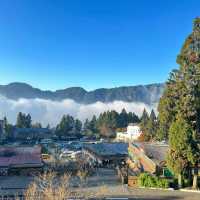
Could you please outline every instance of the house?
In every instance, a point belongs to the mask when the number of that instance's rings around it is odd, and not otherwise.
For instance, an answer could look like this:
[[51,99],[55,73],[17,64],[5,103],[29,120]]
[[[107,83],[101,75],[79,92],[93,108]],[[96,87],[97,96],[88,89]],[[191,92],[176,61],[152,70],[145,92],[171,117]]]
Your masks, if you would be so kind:
[[133,141],[137,140],[142,133],[142,132],[138,124],[136,124],[132,123],[128,125],[127,130],[126,132],[117,132],[116,140],[119,141],[124,141],[126,142]]
[[20,174],[32,174],[37,173],[41,171],[43,166],[41,155],[41,148],[40,146],[26,147],[21,147],[23,146],[17,147],[12,147],[8,146],[10,147],[0,147],[0,175],[4,175],[15,174],[15,175]]
[[52,136],[51,131],[50,129],[46,128],[19,128],[15,127],[13,131],[13,138],[21,140],[34,139],[41,139],[50,138]]
[[140,143],[129,143],[128,152],[129,156],[127,160],[128,168],[129,166],[130,171],[134,172],[135,174],[143,172],[147,172],[153,174],[165,174],[167,170],[166,165],[166,158],[169,148],[168,144],[160,143],[148,143],[142,142]]
[[98,143],[94,144],[84,144],[83,147],[83,153],[90,164],[104,165],[119,165],[123,163],[125,163],[128,153],[128,145],[125,143]]

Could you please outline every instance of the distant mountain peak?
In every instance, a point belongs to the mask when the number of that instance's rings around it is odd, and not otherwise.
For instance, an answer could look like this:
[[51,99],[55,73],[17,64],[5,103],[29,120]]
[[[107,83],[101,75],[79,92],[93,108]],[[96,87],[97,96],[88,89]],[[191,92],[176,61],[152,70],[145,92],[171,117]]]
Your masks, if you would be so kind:
[[32,86],[26,83],[22,82],[14,82],[10,83],[4,86],[11,87],[25,87],[34,88]]

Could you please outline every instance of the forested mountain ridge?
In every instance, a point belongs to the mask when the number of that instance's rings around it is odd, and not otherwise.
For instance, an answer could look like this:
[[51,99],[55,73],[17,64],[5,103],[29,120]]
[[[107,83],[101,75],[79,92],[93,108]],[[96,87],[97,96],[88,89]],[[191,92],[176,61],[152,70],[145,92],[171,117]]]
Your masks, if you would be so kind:
[[108,89],[102,88],[91,91],[87,91],[80,87],[72,87],[61,90],[51,91],[45,91],[35,88],[30,85],[24,83],[14,82],[16,83],[11,83],[7,85],[0,85],[0,94],[8,98],[15,100],[21,98],[29,98],[27,99],[38,98],[56,100],[71,99],[79,103],[89,104],[94,103],[98,101],[103,102],[112,102],[117,100],[129,102],[140,102],[151,105],[158,102],[163,92],[164,84],[156,84],[142,85],[134,86],[120,87]]

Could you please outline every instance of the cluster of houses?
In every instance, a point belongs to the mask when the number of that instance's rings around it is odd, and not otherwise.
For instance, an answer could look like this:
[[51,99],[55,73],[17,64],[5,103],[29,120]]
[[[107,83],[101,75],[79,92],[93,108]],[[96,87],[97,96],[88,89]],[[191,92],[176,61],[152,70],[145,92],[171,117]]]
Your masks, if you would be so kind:
[[[82,156],[87,161],[88,165],[93,167],[126,168],[126,174],[129,185],[134,186],[136,183],[136,177],[142,172],[147,172],[151,174],[155,174],[165,176],[172,176],[172,175],[166,166],[166,155],[169,149],[168,144],[162,143],[155,143],[151,142],[147,143],[143,142],[136,142],[142,133],[138,125],[136,124],[129,124],[126,132],[117,133],[116,142],[110,142],[101,141],[95,142],[81,142],[83,141],[76,142],[75,149],[69,149],[75,144],[71,143],[66,145],[61,145],[60,158],[72,158],[75,152]],[[39,145],[31,146],[14,146],[0,147],[0,176],[12,174],[27,174],[29,175],[39,173],[43,170],[45,164],[43,155],[41,149],[42,141]],[[14,132],[14,137],[17,138],[34,138],[40,135],[45,144],[49,135],[50,133],[48,129],[22,129],[16,128]],[[2,129],[3,125],[0,121],[0,132]],[[51,144],[54,141],[50,140]]]
[[[159,143],[136,143],[132,142],[128,143],[123,143],[115,142],[113,143],[104,142],[100,143],[89,144],[83,144],[81,151],[79,151],[88,163],[90,166],[99,167],[110,167],[114,168],[118,166],[120,167],[127,166],[128,168],[128,174],[130,177],[139,175],[142,172],[148,172],[152,174],[161,174],[166,176],[167,172],[166,164],[165,160],[168,149],[168,145]],[[42,171],[44,164],[42,157],[41,147],[38,145],[34,146],[20,146],[0,147],[0,175],[6,175],[14,173],[19,175],[22,173],[28,172],[28,174],[33,174]]]

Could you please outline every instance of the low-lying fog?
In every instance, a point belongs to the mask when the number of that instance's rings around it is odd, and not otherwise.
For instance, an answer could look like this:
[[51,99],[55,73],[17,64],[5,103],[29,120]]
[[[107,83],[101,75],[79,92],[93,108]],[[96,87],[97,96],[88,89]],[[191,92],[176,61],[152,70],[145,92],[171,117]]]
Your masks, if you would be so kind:
[[55,126],[59,122],[61,118],[64,114],[69,114],[76,118],[78,118],[83,121],[87,118],[91,119],[94,114],[98,115],[103,112],[109,110],[114,110],[118,112],[122,112],[121,111],[124,107],[128,113],[130,111],[135,113],[140,116],[145,107],[149,113],[151,109],[157,106],[149,106],[143,103],[135,102],[131,102],[116,101],[108,103],[97,102],[92,104],[81,104],[77,103],[73,100],[67,99],[60,101],[56,101],[41,99],[26,99],[22,98],[18,100],[13,100],[0,96],[0,118],[3,118],[3,116],[7,116],[9,122],[14,123],[16,122],[16,117],[18,112],[30,113],[32,117],[33,122],[40,122],[44,125],[50,124],[51,126]]

